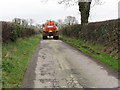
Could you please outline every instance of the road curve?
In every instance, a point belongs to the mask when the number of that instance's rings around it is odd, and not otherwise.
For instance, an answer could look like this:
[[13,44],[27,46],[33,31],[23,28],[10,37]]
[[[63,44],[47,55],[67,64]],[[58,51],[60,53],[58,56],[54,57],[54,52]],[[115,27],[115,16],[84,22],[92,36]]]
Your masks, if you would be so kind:
[[40,44],[39,48],[36,54],[34,55],[25,77],[24,84],[23,88],[117,88],[118,86],[118,72],[108,67],[103,64],[99,63],[98,61],[94,60],[88,56],[85,55],[73,47],[72,47],[69,45],[60,40],[42,40]]

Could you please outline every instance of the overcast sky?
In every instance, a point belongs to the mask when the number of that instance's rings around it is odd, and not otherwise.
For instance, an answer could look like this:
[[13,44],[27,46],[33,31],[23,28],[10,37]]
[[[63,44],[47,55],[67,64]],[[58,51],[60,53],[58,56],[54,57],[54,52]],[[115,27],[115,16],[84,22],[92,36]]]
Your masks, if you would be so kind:
[[[0,21],[12,21],[13,18],[29,19],[33,19],[34,21],[34,23],[38,23],[42,24],[43,23],[47,20],[53,20],[57,21],[59,19],[65,20],[66,16],[72,16],[76,17],[80,24],[80,15],[78,5],[75,5],[70,7],[66,7],[66,6],[62,4],[58,4],[57,1],[59,0],[48,0],[48,2],[40,2],[43,0],[0,0]],[[101,21],[113,19],[117,19],[118,17],[118,1],[120,1],[120,0],[100,0],[102,1],[102,5],[97,5],[93,7],[92,8],[90,14],[89,22]],[[91,6],[93,6],[93,2],[94,3],[93,1]]]

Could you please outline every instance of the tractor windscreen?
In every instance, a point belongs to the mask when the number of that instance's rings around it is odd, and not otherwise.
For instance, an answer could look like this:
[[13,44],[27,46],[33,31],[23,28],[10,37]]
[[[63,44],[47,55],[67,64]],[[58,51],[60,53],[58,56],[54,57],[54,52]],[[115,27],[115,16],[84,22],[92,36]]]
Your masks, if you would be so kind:
[[46,26],[49,28],[54,28],[54,26]]
[[55,24],[51,21],[50,21],[46,24],[45,29],[48,30],[57,30],[57,28]]

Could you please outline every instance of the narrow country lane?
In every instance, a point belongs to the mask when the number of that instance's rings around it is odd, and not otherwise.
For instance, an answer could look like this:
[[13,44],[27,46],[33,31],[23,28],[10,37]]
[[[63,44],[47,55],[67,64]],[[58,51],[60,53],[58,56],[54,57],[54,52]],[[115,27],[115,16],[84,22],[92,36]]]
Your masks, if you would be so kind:
[[85,55],[76,49],[77,48],[72,47],[69,45],[60,40],[42,40],[40,44],[40,46],[38,51],[39,52],[34,55],[26,75],[24,83],[24,87],[27,88],[117,88],[118,86],[118,74],[117,72],[101,63],[100,63],[96,60],[94,60],[88,56]]

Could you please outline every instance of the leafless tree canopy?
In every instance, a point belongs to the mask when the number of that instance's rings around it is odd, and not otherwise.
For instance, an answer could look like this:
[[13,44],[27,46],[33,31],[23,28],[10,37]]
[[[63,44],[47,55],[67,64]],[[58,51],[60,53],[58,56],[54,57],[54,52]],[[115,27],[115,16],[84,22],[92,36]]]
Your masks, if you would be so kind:
[[[62,0],[58,0],[58,3],[61,4],[65,4],[67,6],[75,5],[78,4],[81,17],[81,23],[82,25],[88,23],[89,13],[90,13],[91,3],[93,0]],[[92,5],[94,6],[95,5],[99,5],[97,4],[101,5],[102,4],[101,0],[94,0],[96,2]],[[47,1],[49,0],[45,0]]]
[[67,16],[67,17],[64,21],[66,25],[71,25],[79,23],[78,22],[75,17],[69,16]]

